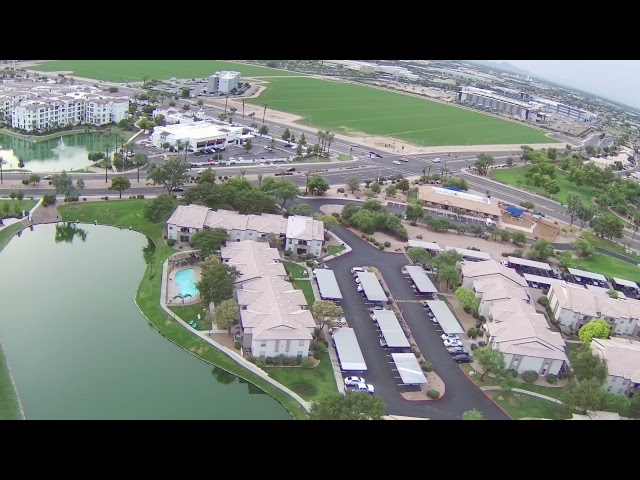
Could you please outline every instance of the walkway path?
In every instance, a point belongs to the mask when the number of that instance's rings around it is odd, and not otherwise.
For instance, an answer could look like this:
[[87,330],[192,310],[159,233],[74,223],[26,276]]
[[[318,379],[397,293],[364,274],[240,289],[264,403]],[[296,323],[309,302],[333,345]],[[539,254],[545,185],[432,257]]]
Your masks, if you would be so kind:
[[[515,392],[540,398],[546,400],[563,405],[564,403],[557,399],[535,392],[527,390],[517,388],[513,388],[512,391]],[[504,390],[499,386],[483,386],[479,388],[484,391],[495,391]]]

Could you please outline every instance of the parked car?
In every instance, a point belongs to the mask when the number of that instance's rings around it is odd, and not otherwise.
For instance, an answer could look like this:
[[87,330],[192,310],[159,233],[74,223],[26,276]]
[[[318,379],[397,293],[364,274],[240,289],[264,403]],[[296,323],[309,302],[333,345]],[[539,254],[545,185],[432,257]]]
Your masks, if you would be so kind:
[[384,307],[380,306],[381,305],[378,305],[371,307],[367,310],[371,313],[375,313],[377,311],[384,310]]
[[42,178],[45,180],[50,180],[52,179],[52,175],[47,175]]
[[469,354],[469,352],[466,348],[462,347],[448,347],[447,349],[448,353],[453,354],[451,355]]
[[365,382],[363,382],[348,386],[348,388],[349,388],[356,391],[365,392],[371,395],[373,395],[375,392],[373,385],[364,383]]
[[400,159],[402,162],[409,162],[409,160],[407,158],[403,157]]
[[361,293],[363,292],[363,288],[362,285],[358,284],[357,289],[357,291]]
[[445,347],[462,347],[463,345],[461,341],[459,340],[452,340],[448,339],[443,341]]
[[182,187],[176,187],[172,189],[172,192],[183,192],[186,190]]
[[365,272],[365,269],[362,267],[354,267],[352,268],[351,269],[351,274],[354,275],[355,275],[360,272]]
[[459,340],[459,338],[457,334],[442,334],[441,337],[444,340],[448,340],[446,339],[453,340]]
[[441,161],[441,159],[439,158],[435,158],[431,161],[434,163],[440,163]]
[[290,167],[285,170],[288,172],[293,172],[297,169],[294,167]]
[[457,355],[454,355],[453,359],[458,363],[470,363],[474,360],[473,359],[469,354],[461,354]]
[[344,379],[344,382],[345,386],[354,386],[361,383],[366,385],[366,381],[364,378],[357,376],[349,376]]
[[403,163],[398,160],[393,160],[392,164],[393,163],[397,165],[401,165]]

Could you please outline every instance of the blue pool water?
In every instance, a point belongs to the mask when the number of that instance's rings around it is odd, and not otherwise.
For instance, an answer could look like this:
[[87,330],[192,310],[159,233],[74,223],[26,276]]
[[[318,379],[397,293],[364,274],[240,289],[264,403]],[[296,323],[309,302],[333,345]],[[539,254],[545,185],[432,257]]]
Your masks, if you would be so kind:
[[179,291],[182,296],[189,294],[193,298],[197,297],[198,291],[195,284],[194,277],[194,269],[190,268],[179,271],[175,276],[175,281],[178,285]]

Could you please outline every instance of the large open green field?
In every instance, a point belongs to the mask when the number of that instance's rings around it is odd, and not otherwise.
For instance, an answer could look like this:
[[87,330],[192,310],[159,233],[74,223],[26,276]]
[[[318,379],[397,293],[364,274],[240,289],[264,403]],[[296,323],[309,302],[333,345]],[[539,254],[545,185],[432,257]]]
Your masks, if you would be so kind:
[[241,77],[276,76],[282,76],[301,75],[293,72],[225,61],[203,60],[54,60],[29,68],[33,70],[46,71],[73,71],[75,76],[90,78],[112,82],[142,82],[145,76],[149,79],[164,80],[174,77],[184,79],[207,77],[220,70],[241,71]]
[[305,118],[298,123],[334,132],[365,136],[386,136],[424,146],[480,144],[524,144],[557,142],[538,130],[488,115],[408,95],[386,91],[362,85],[302,77],[292,78],[281,77],[270,79],[267,89],[257,98],[249,102],[276,110],[296,114]]

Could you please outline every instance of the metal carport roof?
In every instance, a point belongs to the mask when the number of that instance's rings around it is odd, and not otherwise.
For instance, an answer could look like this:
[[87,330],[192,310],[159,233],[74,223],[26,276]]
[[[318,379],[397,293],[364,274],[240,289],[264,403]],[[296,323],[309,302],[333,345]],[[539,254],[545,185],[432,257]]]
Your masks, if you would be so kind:
[[582,270],[578,269],[570,268],[568,268],[569,273],[575,276],[579,277],[588,278],[605,282],[608,280],[603,275]]
[[[609,289],[602,287],[591,285],[585,285],[587,289],[601,294],[604,295],[608,294]],[[616,291],[619,299],[627,299],[626,295],[622,292],[618,291]]]
[[333,270],[320,268],[313,270],[318,284],[319,293],[323,299],[341,300],[343,297],[335,277]]
[[490,260],[491,258],[489,254],[485,252],[482,252],[468,249],[452,247],[447,247],[444,247],[446,251],[454,250],[461,254],[463,257],[467,257],[480,259],[485,260]]
[[546,277],[524,273],[523,276],[527,281],[536,283],[549,285],[556,284],[567,284],[564,280],[554,278]]
[[521,258],[517,257],[509,256],[508,259],[509,263],[512,264],[526,266],[543,270],[547,271],[553,268],[547,263],[539,262]]
[[445,333],[448,334],[461,334],[466,333],[445,302],[441,300],[427,300],[427,304]]
[[438,243],[431,242],[427,242],[416,240],[410,240],[412,239],[408,240],[409,247],[416,248],[423,248],[429,250],[443,251],[443,250],[439,245]]
[[414,354],[412,353],[392,353],[391,355],[404,384],[427,384],[428,382]]
[[357,277],[361,280],[361,284],[364,290],[365,295],[367,296],[368,300],[376,302],[384,302],[388,300],[386,295],[376,276],[373,272],[359,272]]
[[613,281],[618,285],[620,285],[633,288],[635,289],[639,289],[639,286],[635,282],[628,280],[612,277]]
[[410,344],[394,312],[390,310],[375,310],[373,313],[378,323],[388,347],[395,348],[410,347]]
[[345,327],[336,329],[333,332],[333,337],[340,362],[342,371],[366,371],[367,367],[354,331],[352,328]]
[[429,277],[422,267],[409,265],[404,267],[411,277],[418,290],[422,293],[431,293],[438,292],[436,288]]

